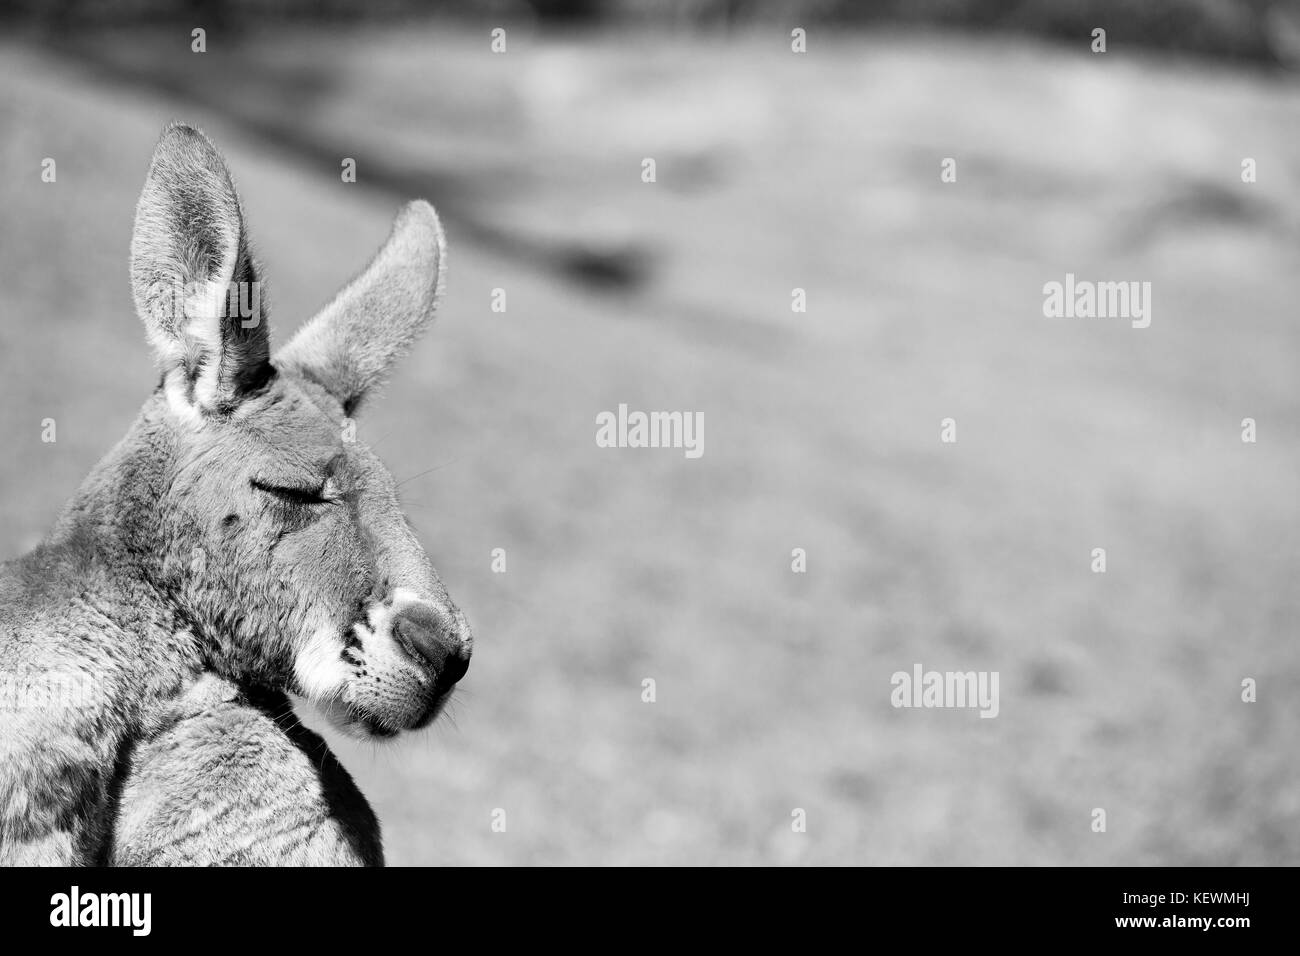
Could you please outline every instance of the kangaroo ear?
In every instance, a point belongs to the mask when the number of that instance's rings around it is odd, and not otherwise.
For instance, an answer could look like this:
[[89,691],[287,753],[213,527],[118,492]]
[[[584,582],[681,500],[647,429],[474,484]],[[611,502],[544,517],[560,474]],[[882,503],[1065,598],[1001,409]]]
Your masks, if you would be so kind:
[[157,146],[137,208],[131,251],[131,276],[135,303],[162,368],[168,393],[203,411],[226,412],[275,373],[269,361],[269,331],[262,315],[260,284],[247,242],[240,203],[224,161],[211,142],[197,129],[175,123],[165,130]]
[[431,324],[442,292],[446,244],[437,214],[426,201],[408,202],[398,215],[386,242],[365,270],[304,326],[276,356],[276,364],[318,383],[338,399],[349,416],[367,392],[381,384],[396,361],[408,352],[420,334]]

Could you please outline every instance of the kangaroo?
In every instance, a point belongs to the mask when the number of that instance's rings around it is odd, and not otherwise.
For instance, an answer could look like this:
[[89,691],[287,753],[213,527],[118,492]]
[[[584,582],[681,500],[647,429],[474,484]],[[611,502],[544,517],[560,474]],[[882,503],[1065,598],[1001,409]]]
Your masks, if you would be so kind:
[[[434,720],[468,667],[473,637],[399,508],[394,479],[354,434],[352,416],[431,322],[441,293],[445,243],[435,210],[418,200],[403,207],[387,241],[368,267],[273,356],[240,201],[224,161],[207,137],[189,126],[171,125],[158,142],[136,212],[130,270],[134,301],[161,369],[161,380],[124,437],[84,480],[41,546],[0,568],[0,679],[20,692],[0,712],[0,863],[62,865],[137,859],[185,859],[191,846],[174,829],[199,833],[208,806],[178,817],[177,807],[203,791],[202,760],[227,773],[205,778],[214,788],[252,779],[231,769],[244,730],[265,774],[284,772],[280,796],[321,758],[312,739],[285,722],[287,691],[312,701],[349,734],[383,739]],[[331,756],[299,809],[346,808],[338,833],[369,827],[374,818],[339,787]],[[339,837],[357,861],[375,862],[378,828],[359,841]]]

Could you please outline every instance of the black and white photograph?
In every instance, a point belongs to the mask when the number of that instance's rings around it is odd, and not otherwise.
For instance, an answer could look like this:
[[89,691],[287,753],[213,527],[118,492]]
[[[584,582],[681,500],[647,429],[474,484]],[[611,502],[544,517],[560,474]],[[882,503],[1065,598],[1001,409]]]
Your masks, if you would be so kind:
[[[1273,868],[1300,863],[1300,321],[1300,2],[1296,0],[191,0],[0,0],[0,864],[26,868],[356,867]],[[1222,935],[1249,930],[1244,883],[1164,880],[1167,898],[1096,904],[1099,922],[1142,917]],[[141,925],[68,876],[40,919],[54,926]]]

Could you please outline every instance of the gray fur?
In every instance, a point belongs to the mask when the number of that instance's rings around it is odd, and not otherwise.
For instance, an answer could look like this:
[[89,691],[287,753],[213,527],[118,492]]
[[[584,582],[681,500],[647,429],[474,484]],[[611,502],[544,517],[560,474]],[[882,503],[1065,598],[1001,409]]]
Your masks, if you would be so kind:
[[[277,357],[281,366],[323,375],[322,381],[349,415],[364,395],[379,386],[396,361],[407,353],[424,329],[425,317],[432,314],[442,293],[445,257],[445,238],[433,207],[419,201],[408,204],[398,216],[387,242],[366,269],[296,335]],[[424,263],[424,268],[412,268],[412,263]]]
[[[210,309],[167,311],[165,287],[253,273],[239,200],[218,152],[197,130],[174,125],[163,133],[142,195],[132,247],[133,289],[164,378],[124,438],[91,472],[39,549],[0,568],[0,675],[38,686],[63,673],[83,674],[92,693],[70,706],[38,702],[0,709],[0,863],[83,863],[105,858],[180,862],[206,860],[233,839],[228,829],[191,827],[181,810],[206,805],[204,778],[193,767],[232,765],[208,781],[230,820],[253,819],[265,799],[292,804],[294,790],[229,787],[228,781],[274,775],[287,786],[302,774],[303,739],[265,711],[265,702],[291,690],[315,702],[349,733],[384,737],[423,726],[436,717],[468,663],[473,639],[400,511],[392,477],[362,444],[345,440],[345,403],[355,404],[432,319],[441,280],[442,238],[433,209],[423,202],[407,205],[376,262],[295,339],[287,358],[267,362],[267,322],[243,329],[238,316]],[[337,832],[320,812],[322,793],[299,787],[303,819],[318,818],[320,833]],[[126,842],[107,848],[115,814],[128,824]],[[302,847],[284,859],[328,856]],[[246,778],[233,765],[256,756]]]
[[383,861],[378,822],[363,796],[321,738],[298,723],[286,698],[278,693],[252,694],[210,673],[172,703],[157,732],[134,745],[119,796],[109,863],[116,866],[210,865],[379,866]]
[[[167,129],[155,153],[137,208],[131,255],[131,279],[136,306],[159,358],[163,373],[205,410],[221,409],[238,400],[241,393],[258,388],[269,373],[269,328],[260,312],[260,301],[248,289],[260,280],[248,246],[242,209],[231,177],[214,145],[195,129],[174,124]],[[215,309],[211,316],[186,313],[192,291],[208,284],[216,294]],[[246,317],[230,310],[242,287],[247,293],[244,302],[259,304],[258,311]]]

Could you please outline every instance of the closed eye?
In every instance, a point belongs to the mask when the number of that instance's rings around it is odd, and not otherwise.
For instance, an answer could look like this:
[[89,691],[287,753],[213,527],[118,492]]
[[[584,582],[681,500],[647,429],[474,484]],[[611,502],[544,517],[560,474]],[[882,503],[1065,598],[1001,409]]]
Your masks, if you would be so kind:
[[309,488],[271,485],[252,478],[250,482],[254,488],[279,500],[290,504],[301,505],[331,504],[331,499],[326,497],[328,482],[314,488]]

